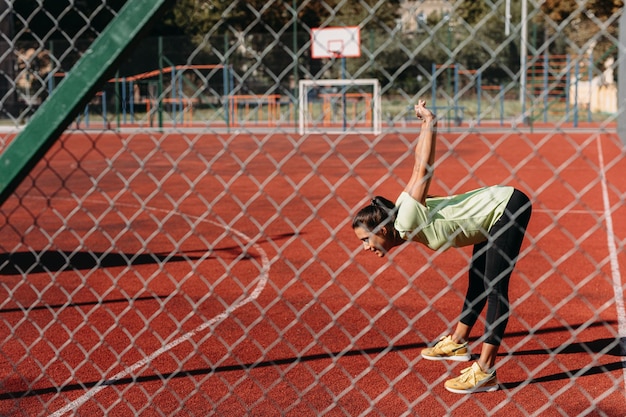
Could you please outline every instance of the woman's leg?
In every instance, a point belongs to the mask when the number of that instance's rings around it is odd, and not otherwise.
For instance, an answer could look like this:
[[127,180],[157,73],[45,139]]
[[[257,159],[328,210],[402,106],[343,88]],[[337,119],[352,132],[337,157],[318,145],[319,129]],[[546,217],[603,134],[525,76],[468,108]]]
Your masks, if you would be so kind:
[[510,277],[516,263],[531,212],[530,202],[524,194],[516,190],[508,204],[504,215],[492,228],[490,232],[491,236],[488,241],[474,246],[473,254],[469,272],[469,284],[464,302],[460,320],[451,339],[456,343],[466,342],[473,327],[486,304],[488,305],[485,332],[485,338],[479,362],[481,366],[492,367],[508,321],[509,311],[508,289]]
[[467,342],[472,328],[486,303],[486,294],[483,276],[483,272],[485,263],[485,250],[486,244],[479,244],[474,246],[474,254],[471,262],[469,276],[469,285],[464,303],[460,321],[458,323],[454,332],[448,337],[443,338],[433,347],[422,350],[421,354],[425,359],[434,360],[461,360],[465,361],[470,360],[469,350]]
[[455,343],[460,343],[464,342],[468,339],[472,328],[476,322],[484,307],[487,301],[487,295],[484,275],[486,256],[487,242],[474,245],[472,258],[469,270],[469,283],[460,318],[452,338]]
[[510,309],[508,295],[509,281],[517,260],[524,236],[531,214],[531,204],[527,197],[516,189],[502,217],[490,230],[490,242],[485,253],[485,262],[484,273],[487,307],[485,330],[485,338],[478,363],[482,369],[486,371],[494,366],[498,349],[501,343],[508,322]]
[[483,266],[482,271],[472,269],[478,276],[482,275],[484,288],[482,296],[475,296],[479,284],[473,284],[470,277],[471,293],[468,289],[468,296],[464,304],[464,313],[462,321],[457,328],[461,334],[465,332],[467,337],[471,328],[486,300],[487,310],[485,329],[485,336],[478,361],[469,368],[464,369],[459,377],[448,380],[444,385],[450,391],[456,393],[468,393],[497,390],[498,386],[494,367],[499,347],[502,340],[509,316],[508,290],[510,277],[517,260],[525,232],[531,213],[530,200],[516,189],[508,203],[504,214],[489,231],[490,237],[479,256],[475,247],[474,266]]

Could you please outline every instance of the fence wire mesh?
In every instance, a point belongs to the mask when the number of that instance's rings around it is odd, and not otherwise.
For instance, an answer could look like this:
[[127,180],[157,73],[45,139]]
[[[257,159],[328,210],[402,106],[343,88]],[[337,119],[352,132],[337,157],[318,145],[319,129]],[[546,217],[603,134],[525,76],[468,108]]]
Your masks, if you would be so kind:
[[[34,167],[0,209],[0,415],[294,415],[622,415],[626,415],[626,319],[621,269],[624,265],[624,148],[615,127],[619,112],[616,77],[621,55],[618,33],[622,1],[272,1],[228,2],[178,1],[149,35],[142,39]],[[433,193],[447,196],[491,184],[515,185],[531,197],[534,212],[510,288],[511,316],[497,362],[498,392],[464,395],[448,393],[442,384],[461,370],[455,363],[424,361],[419,352],[455,328],[465,295],[471,250],[432,251],[417,245],[404,245],[382,260],[366,255],[351,229],[352,216],[376,194],[395,198],[409,179],[419,126],[410,109],[423,97],[441,118]],[[97,2],[0,1],[0,101],[2,105],[0,151],[19,142],[19,133],[126,2],[104,0]],[[356,27],[360,30],[359,57],[311,58],[313,28]],[[377,98],[363,88],[346,98],[344,86],[368,78],[380,82],[380,110],[367,109]],[[381,114],[381,133],[361,133],[352,126],[372,114]],[[323,80],[333,89],[307,89],[307,108],[300,108],[299,80]],[[316,132],[300,134],[299,117],[316,119]],[[474,354],[480,351],[483,318],[469,341]]]

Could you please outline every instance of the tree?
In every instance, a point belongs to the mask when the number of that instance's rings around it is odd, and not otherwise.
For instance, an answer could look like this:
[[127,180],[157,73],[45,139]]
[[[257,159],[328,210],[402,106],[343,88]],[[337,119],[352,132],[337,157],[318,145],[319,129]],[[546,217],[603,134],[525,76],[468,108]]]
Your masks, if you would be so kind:
[[[12,45],[8,42],[2,40],[0,43],[0,56],[4,57],[0,62],[0,106],[3,113],[13,114],[17,114],[17,97],[12,86],[15,75],[15,55],[11,53]],[[0,2],[0,30],[8,39],[13,39],[13,20],[10,13],[7,13],[9,5],[5,2]]]
[[554,36],[558,28],[559,33],[565,40],[562,53],[568,53],[580,55],[593,49],[594,59],[600,59],[615,50],[615,45],[608,35],[614,38],[618,38],[618,24],[610,24],[605,28],[600,26],[606,22],[616,18],[624,5],[623,0],[588,0],[583,4],[575,0],[546,0],[541,6],[541,13],[538,17],[538,21],[552,21],[553,25],[545,25],[546,36]]
[[[235,64],[238,70],[246,72],[244,89],[255,89],[255,85],[265,83],[270,89],[278,83],[286,86],[288,78],[294,71],[305,69],[315,75],[323,63],[311,60],[308,54],[302,53],[310,39],[310,29],[318,27],[341,26],[359,26],[363,32],[376,31],[385,32],[394,27],[400,0],[306,0],[302,1],[284,0],[251,0],[247,1],[203,0],[178,0],[171,14],[173,25],[184,28],[186,34],[202,49],[220,51],[229,64]],[[293,27],[297,31],[295,48],[294,46]],[[294,11],[297,15],[294,25]],[[228,49],[223,48],[227,42]]]
[[308,29],[321,26],[339,26],[360,25],[362,29],[377,26],[394,27],[400,0],[349,0],[307,0],[303,1],[273,0],[228,1],[224,0],[178,0],[173,10],[173,21],[176,26],[185,28],[186,33],[192,36],[202,36],[212,33],[223,33],[230,30],[246,32],[280,32],[292,23],[294,2],[297,9],[298,27]]
[[[513,30],[510,35],[505,35],[505,2],[499,2],[496,7],[492,2],[466,1],[458,2],[453,14],[447,17],[450,21],[445,27],[450,33],[452,40],[450,47],[453,51],[451,59],[463,69],[481,71],[482,80],[483,84],[499,84],[508,82],[515,78],[515,74],[519,69],[519,54],[518,43],[519,38]],[[520,1],[511,1],[511,22],[519,22],[520,8]]]
[[17,40],[36,40],[44,43],[50,40],[69,39],[93,39],[104,29],[118,10],[124,5],[127,0],[109,0],[105,3],[82,0],[71,1],[67,0],[22,0],[11,2]]

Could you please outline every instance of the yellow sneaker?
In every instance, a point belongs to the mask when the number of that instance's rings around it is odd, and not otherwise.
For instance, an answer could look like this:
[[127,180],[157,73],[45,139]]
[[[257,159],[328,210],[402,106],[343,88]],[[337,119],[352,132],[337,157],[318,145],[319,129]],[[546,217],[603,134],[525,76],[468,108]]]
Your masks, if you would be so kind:
[[424,349],[421,351],[421,355],[424,359],[435,360],[469,361],[471,357],[467,342],[460,344],[453,342],[451,336],[446,336],[441,338],[437,344],[433,347]]
[[449,391],[455,393],[463,394],[479,392],[492,392],[499,389],[496,377],[496,372],[488,373],[484,373],[476,361],[471,367],[462,370],[460,376],[449,380],[445,382],[445,388]]

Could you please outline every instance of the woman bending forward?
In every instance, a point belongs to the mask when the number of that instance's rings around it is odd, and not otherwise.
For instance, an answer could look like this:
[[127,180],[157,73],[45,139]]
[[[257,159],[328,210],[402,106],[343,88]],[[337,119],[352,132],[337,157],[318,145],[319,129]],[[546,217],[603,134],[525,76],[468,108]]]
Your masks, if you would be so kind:
[[468,343],[471,330],[485,306],[487,306],[485,331],[480,355],[471,367],[462,370],[460,376],[444,382],[446,389],[457,394],[498,390],[495,367],[496,356],[503,337],[509,316],[508,290],[510,277],[516,263],[531,213],[531,204],[527,196],[517,189],[507,186],[486,187],[462,194],[445,197],[426,197],[433,175],[437,119],[421,99],[415,107],[415,115],[423,122],[415,151],[415,161],[411,177],[403,191],[394,203],[382,197],[375,197],[369,205],[357,213],[352,224],[355,234],[363,243],[363,248],[382,257],[392,248],[408,241],[419,242],[434,250],[473,245],[473,253],[469,270],[469,284],[459,320],[453,333],[440,339],[434,346],[423,350],[420,355],[427,360],[467,361],[471,359]]

